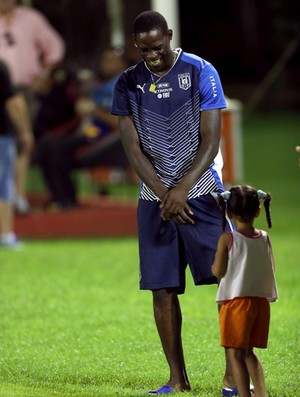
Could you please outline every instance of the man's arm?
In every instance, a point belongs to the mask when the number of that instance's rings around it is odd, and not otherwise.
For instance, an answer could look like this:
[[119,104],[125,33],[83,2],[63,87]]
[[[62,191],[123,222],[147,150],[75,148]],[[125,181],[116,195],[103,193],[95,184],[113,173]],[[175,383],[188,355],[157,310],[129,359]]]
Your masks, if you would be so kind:
[[33,29],[37,32],[35,36],[36,38],[37,45],[40,51],[40,57],[42,70],[39,74],[35,76],[32,86],[34,90],[38,91],[43,83],[43,81],[48,79],[53,69],[59,64],[63,61],[66,53],[66,46],[65,42],[63,38],[57,30],[52,26],[48,20],[43,14],[36,10],[31,10],[31,22],[32,24],[31,29]]
[[221,123],[221,109],[212,110],[202,111],[200,123],[200,127],[199,133],[201,137],[201,144],[192,165],[190,169],[182,179],[177,186],[169,190],[161,202],[162,214],[162,218],[168,220],[171,216],[176,221],[182,223],[193,223],[191,216],[192,214],[187,203],[187,199],[189,191],[195,182],[200,179],[203,174],[208,170],[218,152],[220,143]]
[[119,131],[122,143],[129,162],[132,167],[141,180],[161,199],[164,196],[168,189],[162,183],[157,175],[155,170],[151,163],[148,159],[143,153],[140,146],[140,141],[134,123],[133,118],[129,116],[119,116]]
[[202,111],[200,125],[201,144],[193,163],[190,169],[180,182],[178,187],[188,193],[193,184],[207,171],[215,158],[219,150],[221,129],[221,109],[215,109],[217,110]]
[[33,146],[34,141],[31,123],[29,113],[25,99],[22,94],[18,94],[10,97],[6,102],[6,107],[7,111],[12,123],[17,131],[17,138],[20,144],[23,149],[31,150]]

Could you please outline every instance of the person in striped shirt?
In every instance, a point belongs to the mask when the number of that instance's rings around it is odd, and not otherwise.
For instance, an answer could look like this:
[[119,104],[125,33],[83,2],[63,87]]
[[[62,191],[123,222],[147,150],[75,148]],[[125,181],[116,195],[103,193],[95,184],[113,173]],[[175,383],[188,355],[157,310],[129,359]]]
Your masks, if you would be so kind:
[[[172,32],[163,16],[156,11],[145,11],[137,16],[133,23],[133,39],[142,59],[122,73],[115,86],[112,113],[119,116],[119,131],[122,143],[129,162],[140,179],[140,191],[137,211],[140,266],[140,290],[152,290],[155,322],[170,369],[170,379],[160,388],[149,392],[153,394],[165,394],[175,391],[189,391],[191,387],[186,370],[181,336],[182,318],[178,295],[185,293],[185,270],[189,266],[195,285],[216,284],[217,280],[210,271],[219,237],[222,231],[221,213],[215,196],[224,190],[221,171],[223,163],[220,149],[221,111],[227,106],[219,75],[213,65],[199,56],[184,52],[181,48],[171,49]],[[228,367],[225,374],[228,385],[232,380]]]

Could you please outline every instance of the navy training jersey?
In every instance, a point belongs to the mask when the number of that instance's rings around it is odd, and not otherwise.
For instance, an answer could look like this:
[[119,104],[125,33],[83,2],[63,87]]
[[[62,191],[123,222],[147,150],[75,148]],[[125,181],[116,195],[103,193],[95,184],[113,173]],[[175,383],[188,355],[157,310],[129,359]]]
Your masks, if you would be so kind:
[[[120,77],[115,85],[112,109],[112,114],[133,116],[143,152],[148,157],[162,182],[169,188],[176,186],[191,166],[201,143],[199,132],[201,110],[221,109],[226,107],[225,97],[218,73],[214,67],[207,61],[195,55],[184,52],[177,48],[178,56],[172,68],[162,77],[154,74],[149,70],[143,60],[136,65],[127,69]],[[194,185],[191,189],[188,196],[189,199],[221,189],[223,190],[221,171],[223,164],[220,150],[210,167]],[[142,182],[141,187],[140,198],[148,200],[158,200],[154,193]]]

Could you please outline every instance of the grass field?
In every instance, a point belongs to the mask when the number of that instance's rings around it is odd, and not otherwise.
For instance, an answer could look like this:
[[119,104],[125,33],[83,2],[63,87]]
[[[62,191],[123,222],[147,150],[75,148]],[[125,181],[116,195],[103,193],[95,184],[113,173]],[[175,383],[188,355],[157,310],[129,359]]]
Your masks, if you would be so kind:
[[[0,319],[0,397],[7,397],[139,397],[146,396],[149,389],[159,387],[167,380],[168,372],[153,321],[151,293],[138,291],[138,259],[136,238],[117,239],[64,240],[58,241],[27,241],[22,252],[0,251]],[[299,303],[300,297],[300,239],[300,172],[297,155],[294,148],[299,142],[300,116],[294,114],[256,115],[244,127],[245,181],[261,189],[270,191],[273,197],[272,208],[273,227],[270,231],[276,262],[276,273],[280,300],[273,304],[268,350],[257,350],[263,362],[270,397],[300,397]],[[181,299],[184,322],[183,335],[187,367],[193,389],[189,396],[208,397],[221,396],[224,353],[219,344],[217,309],[215,302],[216,286],[195,287],[188,275],[186,293]],[[256,225],[267,228],[263,211]]]

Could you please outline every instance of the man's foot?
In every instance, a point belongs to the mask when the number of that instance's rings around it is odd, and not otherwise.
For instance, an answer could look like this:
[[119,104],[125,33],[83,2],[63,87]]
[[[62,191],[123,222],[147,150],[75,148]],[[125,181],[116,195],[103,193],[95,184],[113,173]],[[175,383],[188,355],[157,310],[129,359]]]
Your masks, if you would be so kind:
[[0,238],[0,248],[4,248],[8,249],[17,250],[21,248],[22,248],[23,244],[17,237],[14,233],[7,233],[9,234],[1,235]]
[[160,388],[155,390],[151,390],[150,389],[149,394],[154,395],[160,395],[173,393],[174,391],[170,386],[166,385],[165,385]]
[[160,388],[156,390],[151,390],[150,389],[149,394],[156,395],[167,394],[179,392],[189,392],[191,389],[190,385],[186,385],[183,387],[178,387],[178,385],[172,388],[172,387],[166,384]]
[[15,202],[15,209],[18,214],[23,215],[27,215],[30,211],[30,206],[28,201],[26,197],[22,196],[17,196]]

